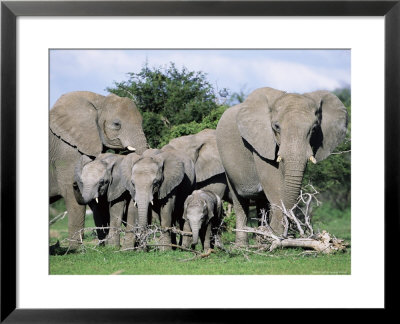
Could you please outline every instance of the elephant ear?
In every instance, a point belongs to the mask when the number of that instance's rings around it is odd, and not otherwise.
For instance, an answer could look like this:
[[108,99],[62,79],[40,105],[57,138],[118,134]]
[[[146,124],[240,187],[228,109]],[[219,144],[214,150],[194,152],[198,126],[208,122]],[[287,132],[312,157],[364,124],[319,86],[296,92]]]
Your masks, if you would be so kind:
[[165,198],[174,189],[182,182],[185,174],[185,170],[183,161],[175,154],[172,154],[168,152],[155,156],[160,159],[162,155],[164,159],[163,168],[163,174],[164,178],[161,185],[159,189],[159,199]]
[[315,91],[304,95],[313,99],[316,103],[320,105],[321,115],[321,123],[320,128],[315,131],[311,139],[311,145],[313,148],[316,160],[321,161],[328,157],[331,153],[345,138],[347,130],[348,116],[346,108],[337,96],[328,91]]
[[114,200],[118,198],[127,190],[129,191],[132,198],[135,197],[135,189],[131,182],[132,168],[135,163],[142,157],[135,153],[131,153],[122,157],[122,159],[118,161],[113,170],[112,177],[112,182],[110,186],[108,196],[108,200],[110,201]]
[[181,161],[182,161],[184,168],[184,172],[186,176],[189,181],[189,183],[193,185],[195,181],[195,166],[191,158],[184,153],[178,153],[177,151],[177,158]]
[[244,102],[240,106],[236,119],[240,134],[254,149],[260,156],[270,160],[274,160],[276,152],[276,144],[271,124],[271,107],[276,100],[285,94],[285,92],[269,88],[261,88],[252,92]]
[[201,182],[209,179],[214,176],[225,172],[224,168],[221,161],[219,153],[217,148],[216,139],[214,138],[213,142],[206,143],[199,148],[198,153],[198,157],[195,166],[196,181]]
[[81,156],[75,166],[74,173],[74,181],[77,182],[80,180],[83,168],[85,165],[93,161],[93,159],[92,159],[86,155],[81,155]]
[[184,203],[183,219],[187,220],[187,208],[189,204],[193,199],[193,195],[189,195],[186,199]]
[[53,133],[72,146],[77,148],[81,153],[95,157],[102,152],[103,146],[99,133],[97,122],[98,110],[101,106],[102,101],[105,97],[89,92],[71,92],[60,97],[50,111],[50,128]]

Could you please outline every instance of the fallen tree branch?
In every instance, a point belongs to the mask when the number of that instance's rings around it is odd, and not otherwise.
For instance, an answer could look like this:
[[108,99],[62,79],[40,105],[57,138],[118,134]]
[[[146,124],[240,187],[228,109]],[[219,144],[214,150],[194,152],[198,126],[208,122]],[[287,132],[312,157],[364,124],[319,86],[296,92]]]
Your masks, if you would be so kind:
[[328,254],[333,252],[342,251],[346,249],[346,245],[343,240],[332,237],[328,232],[324,231],[321,233],[317,234],[315,239],[311,238],[289,238],[278,241],[278,240],[273,241],[269,250],[272,251],[279,247],[281,248],[290,247],[298,247],[302,248],[311,249],[321,253]]
[[193,236],[192,232],[188,232],[180,230],[174,227],[167,227],[163,228],[164,230],[171,231],[173,233],[179,234],[185,236]]

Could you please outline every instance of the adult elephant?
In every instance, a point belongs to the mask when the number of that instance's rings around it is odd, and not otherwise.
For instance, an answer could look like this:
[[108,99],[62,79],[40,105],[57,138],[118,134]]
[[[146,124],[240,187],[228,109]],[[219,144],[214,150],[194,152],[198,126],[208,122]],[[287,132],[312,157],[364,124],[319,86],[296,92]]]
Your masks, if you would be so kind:
[[227,185],[224,167],[220,158],[217,146],[216,137],[216,131],[213,129],[205,129],[196,134],[183,136],[173,139],[161,149],[165,151],[171,150],[177,150],[186,154],[194,162],[196,179],[195,189],[201,189],[211,191],[223,199],[230,201],[229,192]]
[[[326,91],[319,91],[303,94],[292,94],[270,88],[260,88],[251,93],[244,102],[230,108],[224,112],[217,126],[217,143],[222,162],[226,172],[229,186],[231,190],[236,218],[236,228],[241,229],[246,226],[247,220],[249,199],[255,199],[257,207],[266,202],[265,197],[272,206],[282,204],[289,209],[293,207],[299,195],[304,172],[308,161],[315,163],[326,158],[344,138],[347,130],[347,110],[339,99],[331,93]],[[282,213],[279,208],[272,208],[270,216],[270,225],[275,232],[281,235],[284,229]],[[236,243],[240,245],[248,245],[247,232],[236,232]]]
[[[135,104],[129,98],[122,98],[113,94],[106,96],[84,91],[68,93],[60,97],[50,111],[49,151],[50,177],[50,203],[61,197],[65,199],[66,206],[68,213],[68,227],[70,247],[76,247],[81,239],[82,230],[84,226],[85,206],[79,204],[76,198],[73,186],[74,178],[74,168],[82,155],[94,158],[109,148],[116,150],[135,150],[140,154],[148,147],[142,127],[142,118]],[[96,213],[95,218],[96,226],[104,226],[105,219]]]

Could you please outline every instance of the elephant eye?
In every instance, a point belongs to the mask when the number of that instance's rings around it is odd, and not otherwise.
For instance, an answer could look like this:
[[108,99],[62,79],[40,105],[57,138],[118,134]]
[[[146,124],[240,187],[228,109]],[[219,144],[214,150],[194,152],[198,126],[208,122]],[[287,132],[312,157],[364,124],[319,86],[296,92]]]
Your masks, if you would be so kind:
[[280,126],[277,122],[273,122],[275,123],[272,123],[272,128],[273,128],[275,132],[279,133],[280,131]]
[[120,129],[121,127],[121,122],[118,120],[114,120],[112,123],[112,128],[116,129]]

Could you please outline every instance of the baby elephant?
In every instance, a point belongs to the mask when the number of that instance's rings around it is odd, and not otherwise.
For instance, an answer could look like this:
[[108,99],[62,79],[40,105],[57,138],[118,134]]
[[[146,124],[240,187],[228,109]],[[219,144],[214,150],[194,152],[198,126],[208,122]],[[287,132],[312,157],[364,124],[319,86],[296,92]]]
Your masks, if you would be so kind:
[[196,190],[185,200],[183,218],[185,222],[184,227],[184,231],[192,232],[193,236],[191,246],[193,249],[197,245],[199,236],[204,250],[206,250],[213,247],[210,240],[211,234],[216,234],[217,229],[220,224],[222,216],[222,203],[220,197],[212,192],[207,190]]

